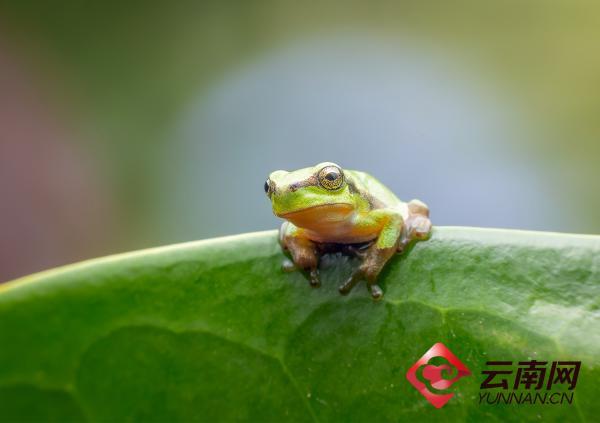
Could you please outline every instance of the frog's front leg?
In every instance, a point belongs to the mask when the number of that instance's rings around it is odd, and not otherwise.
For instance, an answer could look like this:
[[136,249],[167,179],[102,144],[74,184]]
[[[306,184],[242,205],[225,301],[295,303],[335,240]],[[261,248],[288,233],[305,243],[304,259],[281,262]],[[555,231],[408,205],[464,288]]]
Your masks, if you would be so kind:
[[282,248],[290,253],[292,258],[293,263],[296,268],[307,272],[310,285],[314,287],[320,287],[320,282],[318,272],[318,264],[319,258],[317,248],[314,242],[306,237],[301,229],[287,221],[282,224],[280,230],[280,234],[279,238]]
[[339,291],[343,294],[349,293],[354,286],[362,280],[365,280],[368,288],[373,298],[377,300],[383,297],[383,292],[377,284],[377,277],[390,258],[396,253],[403,226],[403,219],[401,215],[398,211],[391,209],[378,209],[364,215],[360,215],[356,217],[356,224],[358,228],[363,227],[371,227],[380,228],[380,232],[375,241],[369,248],[366,253],[363,261],[359,267],[344,284],[340,286]]

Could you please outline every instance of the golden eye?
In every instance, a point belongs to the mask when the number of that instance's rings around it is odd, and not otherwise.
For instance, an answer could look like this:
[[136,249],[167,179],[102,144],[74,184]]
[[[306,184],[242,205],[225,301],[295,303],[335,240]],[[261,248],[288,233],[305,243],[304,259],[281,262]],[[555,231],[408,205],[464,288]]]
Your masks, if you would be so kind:
[[318,175],[318,179],[321,186],[329,190],[334,190],[338,189],[342,186],[344,181],[344,177],[341,169],[335,166],[327,166],[320,170]]

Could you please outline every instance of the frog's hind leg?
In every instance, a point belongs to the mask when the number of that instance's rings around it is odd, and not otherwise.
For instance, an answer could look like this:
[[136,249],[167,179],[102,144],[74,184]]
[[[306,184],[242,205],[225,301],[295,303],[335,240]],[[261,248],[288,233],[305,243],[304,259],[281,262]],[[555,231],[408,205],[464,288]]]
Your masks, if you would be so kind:
[[346,282],[339,287],[340,294],[348,294],[356,284],[362,280],[365,280],[373,299],[378,300],[382,298],[383,292],[377,283],[377,277],[390,258],[396,253],[401,235],[403,231],[403,220],[401,215],[397,211],[390,209],[380,209],[363,218],[372,220],[364,223],[373,223],[381,225],[381,231],[379,235],[372,245],[366,250],[363,261],[359,267],[350,277]]
[[293,266],[288,262],[284,262],[282,266],[284,271],[290,271],[295,269],[299,269],[307,273],[310,285],[314,287],[320,287],[320,282],[318,268],[319,256],[317,247],[314,242],[304,236],[303,231],[291,223],[286,221],[281,225],[279,240],[283,249],[289,252],[292,258]]

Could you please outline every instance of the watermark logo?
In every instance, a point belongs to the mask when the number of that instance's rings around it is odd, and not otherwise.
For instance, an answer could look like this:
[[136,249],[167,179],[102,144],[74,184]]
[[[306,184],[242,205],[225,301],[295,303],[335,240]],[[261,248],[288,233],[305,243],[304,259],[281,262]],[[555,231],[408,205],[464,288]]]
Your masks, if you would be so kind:
[[454,395],[453,393],[444,392],[461,378],[471,374],[470,370],[442,343],[436,343],[409,369],[406,375],[408,380],[434,407],[439,408],[443,407]]
[[480,387],[479,404],[493,405],[508,404],[524,405],[545,404],[572,404],[582,361],[543,361],[529,360],[517,362],[516,372],[512,361],[489,361],[485,364],[489,367],[481,372],[486,376]]

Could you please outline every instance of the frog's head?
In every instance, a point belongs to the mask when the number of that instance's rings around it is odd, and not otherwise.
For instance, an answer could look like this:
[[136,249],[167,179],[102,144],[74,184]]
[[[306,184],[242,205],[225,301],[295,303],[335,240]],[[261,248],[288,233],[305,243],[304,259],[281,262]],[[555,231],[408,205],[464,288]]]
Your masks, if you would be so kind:
[[324,162],[313,167],[305,168],[291,172],[280,170],[271,173],[264,186],[265,192],[271,201],[274,214],[290,221],[298,226],[303,227],[308,223],[318,220],[341,220],[348,216],[354,210],[355,204],[343,171],[336,163]]

